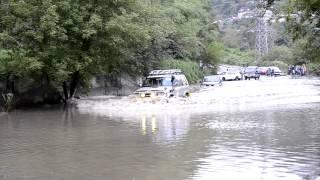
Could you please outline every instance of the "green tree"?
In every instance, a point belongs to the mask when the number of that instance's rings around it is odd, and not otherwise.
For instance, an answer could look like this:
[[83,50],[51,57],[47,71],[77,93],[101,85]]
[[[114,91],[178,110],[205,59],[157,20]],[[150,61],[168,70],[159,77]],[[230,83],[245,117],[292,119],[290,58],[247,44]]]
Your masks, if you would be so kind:
[[226,64],[236,65],[241,66],[246,66],[255,64],[254,53],[251,51],[241,51],[240,49],[234,48],[226,48],[224,52],[224,55],[221,61],[221,63]]
[[141,1],[125,0],[95,1],[84,0],[80,1],[76,0],[30,0],[26,1],[2,0],[0,6],[0,76],[13,82],[23,79],[28,79],[35,83],[33,87],[46,86],[59,92],[65,102],[73,96],[79,84],[84,85],[89,81],[91,76],[98,74],[107,74],[111,72],[124,72],[134,75],[144,74],[151,69],[161,67],[161,63],[167,59],[184,61],[188,64],[190,60],[199,67],[199,63],[211,47],[209,45],[216,40],[217,34],[216,27],[212,24],[213,18],[210,13],[211,7],[209,0],[192,0],[188,1],[182,0],[145,0]]
[[202,62],[202,69],[207,70],[206,74],[215,74],[219,64],[220,64],[224,56],[224,51],[225,49],[224,44],[217,42],[213,42],[208,46],[203,54],[201,64]]
[[[289,1],[284,11],[287,15],[287,20],[288,24],[287,28],[293,39],[300,41],[299,39],[303,39],[307,40],[307,44],[300,48],[302,48],[308,52],[306,57],[312,62],[320,62],[320,55],[318,50],[320,47],[320,16],[319,17],[320,11],[320,0],[289,0]],[[269,3],[271,5],[276,1],[270,0]]]
[[263,61],[269,61],[267,62],[277,61],[281,61],[287,64],[295,64],[292,49],[285,46],[279,46],[272,49],[271,50],[264,58],[263,56]]
[[[23,53],[22,58],[10,58],[10,64],[21,64],[22,67],[31,62],[31,66],[41,67],[37,69],[37,74],[29,78],[35,78],[35,76],[45,76],[48,80],[48,86],[51,86],[59,91],[63,92],[65,101],[74,95],[75,89],[81,78],[86,80],[86,76],[97,69],[97,64],[108,62],[108,58],[105,58],[106,54],[104,52],[107,47],[106,40],[108,30],[107,23],[114,14],[122,14],[122,9],[127,7],[132,3],[129,1],[122,0],[104,2],[96,1],[81,1],[67,0],[53,1],[49,0],[37,1],[19,1],[9,0],[1,3],[0,14],[4,14],[0,18],[0,32],[1,48],[18,57]],[[29,74],[30,70],[34,71],[34,68],[16,69],[21,74]],[[6,63],[7,58],[4,58],[2,63]],[[12,73],[9,67],[6,71]]]

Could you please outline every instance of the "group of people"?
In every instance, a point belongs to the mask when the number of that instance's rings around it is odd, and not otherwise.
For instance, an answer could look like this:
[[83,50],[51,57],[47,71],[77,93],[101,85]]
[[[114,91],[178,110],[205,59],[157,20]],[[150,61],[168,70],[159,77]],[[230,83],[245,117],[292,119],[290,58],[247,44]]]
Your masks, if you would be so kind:
[[294,75],[303,76],[307,75],[307,68],[305,64],[301,65],[292,65],[288,67],[288,74],[290,75]]
[[268,68],[266,72],[267,77],[268,76],[272,76],[271,77],[275,76],[275,70],[272,68]]

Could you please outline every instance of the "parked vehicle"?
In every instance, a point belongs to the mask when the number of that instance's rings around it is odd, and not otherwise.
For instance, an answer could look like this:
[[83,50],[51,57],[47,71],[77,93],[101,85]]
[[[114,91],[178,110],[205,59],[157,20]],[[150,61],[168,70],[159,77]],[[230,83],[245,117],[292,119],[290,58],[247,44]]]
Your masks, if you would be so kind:
[[260,75],[258,71],[258,67],[256,66],[247,66],[249,67],[245,68],[244,72],[244,76],[245,80],[250,80],[251,78],[256,80],[260,79]]
[[167,70],[155,70],[151,71],[143,83],[141,88],[140,88],[134,92],[134,94],[141,98],[148,98],[169,97],[185,97],[190,95],[189,88],[189,84],[186,77],[185,76],[180,69],[171,69]]
[[223,81],[232,80],[241,80],[241,76],[240,72],[235,72],[227,71],[229,72],[224,72],[220,74],[220,76]]
[[269,76],[283,76],[286,74],[282,72],[278,67],[272,66],[271,68],[270,66],[267,74]]
[[201,85],[202,87],[217,86],[222,86],[222,80],[220,76],[218,75],[214,75],[210,76],[206,76],[204,77],[202,83],[201,81]]
[[267,75],[268,69],[268,67],[258,67],[258,73],[261,75]]

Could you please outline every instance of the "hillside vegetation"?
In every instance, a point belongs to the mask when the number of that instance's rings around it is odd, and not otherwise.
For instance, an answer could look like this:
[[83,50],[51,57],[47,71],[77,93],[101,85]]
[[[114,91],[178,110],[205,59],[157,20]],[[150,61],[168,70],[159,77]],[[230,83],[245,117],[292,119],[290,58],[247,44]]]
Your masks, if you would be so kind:
[[[216,26],[211,23],[213,19],[211,13],[212,3],[205,0],[174,0],[143,0],[139,1],[127,0],[91,1],[59,0],[55,1],[47,0],[30,0],[26,1],[4,0],[0,5],[0,79],[6,84],[1,93],[12,93],[18,97],[22,92],[21,88],[17,88],[19,82],[27,82],[28,89],[45,89],[41,98],[37,98],[37,102],[45,101],[48,91],[60,93],[62,101],[66,101],[72,97],[79,85],[86,86],[92,76],[113,73],[127,73],[133,76],[145,75],[149,70],[162,67],[167,68],[173,64],[180,64],[184,66],[191,66],[198,65],[202,60],[204,64],[215,64],[215,59],[210,57],[210,45],[215,42],[217,35]],[[201,73],[196,73],[197,77],[191,78],[199,78]]]

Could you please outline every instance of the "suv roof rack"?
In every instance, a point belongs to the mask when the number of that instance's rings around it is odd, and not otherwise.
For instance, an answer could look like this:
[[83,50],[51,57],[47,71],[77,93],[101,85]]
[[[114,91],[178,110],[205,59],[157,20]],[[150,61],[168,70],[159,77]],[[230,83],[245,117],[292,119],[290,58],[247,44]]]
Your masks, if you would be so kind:
[[163,75],[178,74],[182,74],[182,70],[178,69],[169,69],[167,70],[153,70],[148,74],[151,75]]

